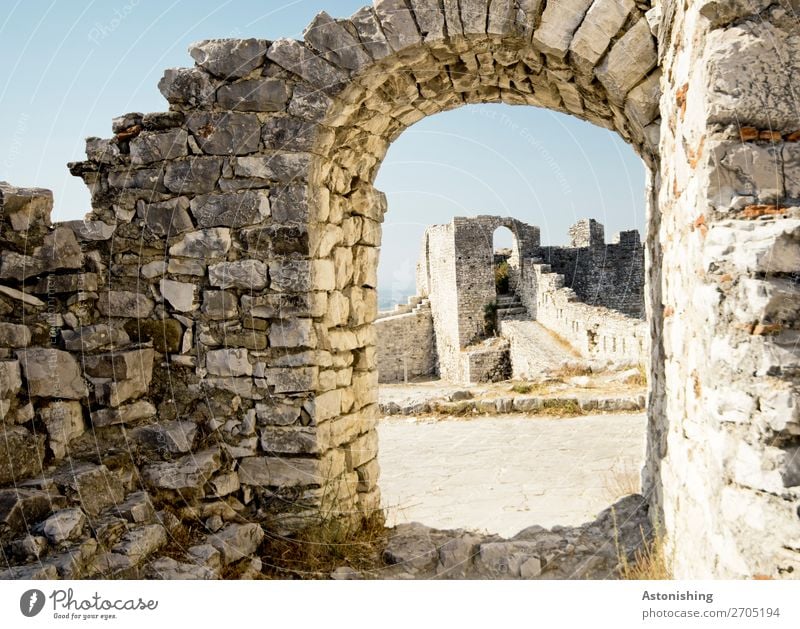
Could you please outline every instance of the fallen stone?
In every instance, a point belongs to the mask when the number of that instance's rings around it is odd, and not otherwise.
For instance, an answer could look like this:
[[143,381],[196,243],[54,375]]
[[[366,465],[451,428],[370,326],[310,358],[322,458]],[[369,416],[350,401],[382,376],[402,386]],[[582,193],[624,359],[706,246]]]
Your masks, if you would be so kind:
[[148,578],[164,580],[212,580],[218,578],[218,575],[212,570],[206,567],[193,564],[179,562],[169,557],[160,557],[149,564],[147,571]]
[[41,531],[52,545],[59,546],[70,540],[76,540],[80,538],[87,521],[85,514],[79,509],[74,508],[72,509],[65,509],[58,511],[45,520],[41,526]]
[[251,524],[230,524],[219,532],[208,537],[209,543],[220,552],[223,564],[228,565],[254,554],[266,535],[260,525],[253,523]]

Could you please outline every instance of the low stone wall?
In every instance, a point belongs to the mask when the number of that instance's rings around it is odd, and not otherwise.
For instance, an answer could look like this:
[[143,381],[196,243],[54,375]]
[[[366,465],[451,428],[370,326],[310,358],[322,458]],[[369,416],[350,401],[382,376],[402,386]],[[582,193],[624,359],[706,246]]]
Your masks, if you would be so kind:
[[482,344],[467,348],[460,354],[462,375],[461,382],[472,384],[484,382],[496,382],[508,379],[512,373],[509,360],[509,346],[507,341],[499,339],[490,339]]
[[528,260],[525,264],[526,274],[521,290],[526,293],[526,300],[535,300],[537,321],[566,340],[586,358],[614,361],[616,363],[644,364],[647,359],[647,344],[648,334],[645,322],[602,307],[588,305],[581,302],[573,290],[564,287],[564,276],[552,272],[549,265],[535,263]]
[[423,376],[435,375],[437,366],[436,347],[431,310],[428,302],[424,302],[408,313],[379,318],[375,323],[377,342],[377,361],[379,373],[379,383],[397,383]]

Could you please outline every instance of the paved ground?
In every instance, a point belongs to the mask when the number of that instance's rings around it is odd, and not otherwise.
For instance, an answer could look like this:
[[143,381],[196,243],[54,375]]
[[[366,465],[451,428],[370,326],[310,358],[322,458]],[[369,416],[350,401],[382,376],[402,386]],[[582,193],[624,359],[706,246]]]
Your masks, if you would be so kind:
[[549,527],[556,525],[577,525],[591,520],[636,481],[644,458],[646,420],[644,415],[607,415],[560,419],[525,417],[517,415],[472,419],[435,420],[423,418],[383,419],[379,425],[381,477],[379,482],[390,525],[415,521],[440,529],[465,528],[486,531],[508,537],[533,524]]

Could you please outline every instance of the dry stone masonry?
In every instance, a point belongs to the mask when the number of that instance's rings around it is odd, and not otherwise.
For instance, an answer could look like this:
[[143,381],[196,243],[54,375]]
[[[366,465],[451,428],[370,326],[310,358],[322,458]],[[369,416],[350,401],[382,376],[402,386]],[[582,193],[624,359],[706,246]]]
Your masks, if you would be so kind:
[[[644,318],[644,250],[637,231],[619,233],[611,244],[605,244],[603,226],[591,219],[581,221],[570,229],[571,247],[540,247],[540,229],[511,218],[481,216],[472,218],[455,218],[450,224],[433,226],[426,230],[417,267],[417,294],[390,312],[379,313],[375,327],[378,336],[377,357],[381,382],[401,382],[418,377],[436,374],[449,381],[467,384],[501,379],[537,377],[579,357],[616,363],[645,364],[647,335]],[[576,350],[553,358],[542,351],[541,326],[533,323],[534,319],[559,336]],[[493,233],[502,226],[512,231],[514,245],[507,255],[498,255],[493,248]],[[509,272],[509,295],[498,295],[495,277],[495,265],[499,259],[506,261]],[[497,306],[497,337],[486,339],[486,308]]]
[[210,40],[191,46],[195,67],[167,70],[160,84],[170,111],[119,116],[112,124],[112,138],[87,141],[87,161],[71,165],[92,191],[92,210],[85,221],[51,225],[49,192],[1,186],[0,274],[0,416],[0,538],[7,577],[147,576],[204,578],[259,571],[258,548],[266,531],[283,534],[328,517],[360,518],[380,505],[376,473],[376,266],[386,200],[372,185],[387,148],[407,127],[429,115],[474,102],[545,106],[615,131],[641,155],[650,169],[645,281],[650,354],[649,447],[645,481],[651,517],[662,525],[677,577],[793,577],[800,568],[797,300],[800,123],[794,103],[798,26],[789,2],[546,0],[380,0],[344,20],[320,13],[300,40]]

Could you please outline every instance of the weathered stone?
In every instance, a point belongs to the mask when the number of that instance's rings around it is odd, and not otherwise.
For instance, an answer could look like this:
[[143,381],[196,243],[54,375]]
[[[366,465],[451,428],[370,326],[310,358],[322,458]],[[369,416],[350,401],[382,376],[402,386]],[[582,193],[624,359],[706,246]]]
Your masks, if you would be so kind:
[[215,188],[221,174],[222,159],[217,157],[190,157],[185,160],[171,161],[166,167],[164,177],[164,184],[171,191],[178,194],[199,194],[212,192]]
[[39,559],[45,555],[48,545],[47,539],[41,536],[28,534],[22,538],[11,543],[10,548],[13,555],[22,562],[26,562]]
[[204,195],[195,197],[191,202],[191,210],[199,227],[242,227],[258,223],[270,215],[270,206],[268,192],[259,190],[239,193],[231,193]]
[[248,376],[253,374],[253,368],[248,359],[248,353],[246,349],[222,349],[209,351],[206,356],[206,369],[212,374],[222,376]]
[[114,234],[116,227],[115,225],[106,223],[101,221],[76,220],[74,221],[66,221],[64,224],[72,229],[79,240],[88,241],[104,241],[110,239]]
[[140,201],[137,205],[137,214],[139,218],[143,219],[145,224],[152,233],[160,237],[171,238],[194,227],[188,212],[189,206],[189,200],[185,197],[179,197],[165,202],[148,204]]
[[267,286],[268,278],[267,265],[258,260],[241,260],[234,262],[225,262],[216,264],[209,267],[209,281],[211,285],[223,288],[237,288],[254,291],[263,289]]
[[153,418],[156,414],[156,407],[151,403],[144,400],[140,400],[136,402],[116,408],[101,409],[91,413],[91,420],[94,427],[99,428],[113,425],[128,424],[135,422],[139,420]]
[[244,77],[264,63],[268,42],[264,40],[254,39],[214,39],[201,41],[193,44],[189,48],[189,53],[198,65],[214,75],[223,79]]
[[314,330],[313,321],[309,319],[293,319],[288,321],[283,321],[272,325],[270,331],[270,345],[273,347],[289,347],[293,348],[304,347],[312,348],[316,346],[317,337]]
[[201,308],[201,312],[212,320],[218,320],[233,319],[238,316],[238,299],[235,294],[227,291],[217,290],[208,290],[203,292],[203,303]]
[[75,330],[62,329],[61,336],[64,342],[64,346],[67,351],[84,352],[92,352],[102,348],[123,347],[131,342],[125,330],[112,327],[105,324],[96,324],[82,327]]
[[0,398],[8,398],[16,395],[20,390],[22,386],[20,367],[18,361],[0,361]]
[[[14,534],[30,528],[31,523],[39,521],[61,505],[64,499],[43,490],[18,486],[14,489],[0,489],[0,526],[6,527]],[[3,485],[12,481],[8,477],[3,476]],[[21,444],[16,443],[16,439],[10,445],[14,447]],[[4,472],[4,468],[0,465],[0,473]],[[17,483],[22,476],[18,475],[16,481]]]
[[611,41],[621,29],[636,4],[632,0],[594,0],[583,21],[574,36],[569,47],[571,53],[578,63],[587,69],[593,68],[605,53]]
[[391,55],[393,51],[389,44],[372,7],[366,6],[355,13],[348,19],[356,31],[362,44],[375,61]]
[[230,229],[224,228],[210,228],[184,234],[180,241],[170,247],[169,253],[173,256],[189,257],[207,259],[224,257],[230,249],[232,243]]
[[58,511],[45,520],[41,526],[41,531],[50,543],[57,546],[71,540],[76,540],[80,538],[87,521],[85,514],[79,509],[72,508]]
[[197,308],[196,295],[197,285],[188,283],[165,279],[161,279],[159,283],[159,290],[166,301],[176,310],[183,312],[189,312]]
[[638,22],[619,39],[595,71],[597,78],[606,89],[612,102],[621,104],[630,90],[654,68],[657,63],[656,45],[645,18],[641,18]]
[[193,107],[203,107],[213,103],[215,92],[215,86],[206,73],[194,68],[171,68],[165,70],[162,78],[158,84],[158,89],[169,103]]
[[133,338],[140,342],[152,342],[154,350],[161,353],[174,353],[180,351],[183,329],[180,323],[174,319],[151,319],[145,320],[135,319],[125,323],[125,331]]
[[533,42],[544,52],[559,58],[565,57],[575,32],[579,27],[593,0],[565,0],[561,2],[547,4],[538,27],[534,33]]
[[320,442],[316,428],[282,427],[269,426],[260,429],[260,441],[261,447],[265,452],[277,454],[311,454],[320,452]]
[[219,551],[224,565],[228,565],[234,562],[247,557],[255,553],[266,535],[259,524],[230,524],[219,532],[209,537],[208,542]]
[[222,108],[236,111],[255,112],[272,112],[285,110],[290,96],[289,89],[284,81],[277,79],[254,79],[221,86],[217,92],[217,101]]
[[204,485],[220,467],[220,451],[216,448],[185,456],[173,462],[154,463],[143,468],[143,477],[148,483],[156,488],[176,491],[181,493],[185,497],[202,495]]
[[121,317],[146,318],[153,312],[154,302],[144,294],[128,291],[119,291],[110,290],[101,292],[97,301],[97,308],[103,316],[112,317]]
[[207,567],[189,563],[181,563],[170,557],[160,557],[149,564],[147,573],[150,578],[164,580],[212,580],[217,578],[216,572]]
[[432,568],[438,557],[437,547],[430,537],[430,529],[418,523],[400,524],[395,529],[395,534],[390,537],[383,552],[383,558],[389,565],[398,565],[411,570],[422,570]]
[[69,496],[79,501],[85,513],[91,517],[98,515],[105,508],[122,502],[124,495],[124,489],[117,475],[109,470],[105,465],[95,465],[88,463],[77,464],[69,461],[54,477],[54,482],[68,492]]
[[[197,143],[204,153],[212,155],[244,155],[255,152],[258,148],[261,134],[261,127],[255,114],[245,113],[198,112],[190,114],[187,118],[187,125]],[[173,158],[180,155],[172,155]]]
[[659,114],[659,102],[661,94],[661,73],[657,71],[651,74],[628,94],[625,105],[626,115],[633,121],[644,127],[657,118]]
[[19,188],[11,186],[4,182],[0,182],[0,208],[10,221],[13,230],[20,232],[25,232],[50,225],[50,217],[53,207],[53,196],[50,190],[35,188]]
[[310,167],[311,155],[304,153],[275,153],[267,156],[238,158],[234,163],[234,172],[237,177],[248,177],[287,183],[296,180],[306,180]]
[[281,487],[290,487],[308,485],[319,485],[324,483],[326,479],[336,478],[343,470],[343,459],[339,453],[334,451],[321,458],[292,458],[260,457],[249,457],[241,460],[239,471],[240,480],[243,485],[251,485]]
[[358,71],[372,61],[358,41],[340,24],[324,11],[317,15],[304,32],[304,40],[316,50],[328,61],[334,65],[353,71]]
[[38,307],[44,307],[45,303],[40,299],[32,295],[30,295],[22,291],[6,286],[0,285],[0,294],[19,301],[29,306]]
[[144,132],[131,141],[130,151],[131,155],[131,163],[135,165],[143,165],[182,157],[188,154],[187,142],[188,138],[187,131],[180,129],[161,132]]
[[49,437],[48,444],[56,459],[61,459],[67,454],[69,442],[85,432],[85,425],[82,406],[79,402],[63,402],[55,401],[39,410],[40,416],[46,427]]
[[73,399],[80,399],[89,396],[86,384],[82,377],[78,363],[72,355],[66,352],[54,349],[42,348],[29,348],[31,349],[18,350],[17,354],[27,386],[29,395],[36,397],[43,397]]
[[[311,121],[321,121],[324,117],[332,102],[329,96],[319,90],[304,84],[299,84],[294,87],[291,101],[288,108],[289,113],[300,118]],[[272,146],[274,142],[270,142],[265,139],[266,147],[280,148]],[[316,135],[316,129],[314,129],[314,135]],[[265,124],[265,134],[267,133]],[[283,146],[287,146],[284,142]]]
[[134,529],[125,534],[120,542],[112,548],[112,552],[130,558],[135,564],[140,562],[167,543],[167,533],[164,527],[159,524],[151,524]]
[[267,57],[274,62],[307,81],[313,86],[324,91],[331,91],[336,89],[348,76],[347,72],[330,64],[323,58],[295,40],[285,39],[280,39],[272,43],[267,52]]
[[132,432],[134,439],[153,449],[174,454],[183,454],[190,452],[197,432],[197,425],[193,422],[174,420],[141,427]]

